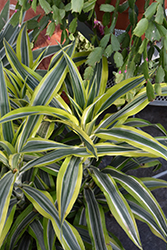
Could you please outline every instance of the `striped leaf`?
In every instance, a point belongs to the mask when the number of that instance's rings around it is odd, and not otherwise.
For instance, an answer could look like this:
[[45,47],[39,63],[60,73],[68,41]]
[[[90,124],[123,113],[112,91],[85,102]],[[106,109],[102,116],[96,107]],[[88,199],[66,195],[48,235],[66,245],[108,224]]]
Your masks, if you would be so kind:
[[[0,113],[1,117],[9,112],[10,112],[11,108],[10,109],[10,104],[8,95],[7,86],[4,73],[3,70],[3,65],[1,61],[0,62],[0,95]],[[8,123],[2,125],[2,132],[4,140],[9,141],[7,142],[12,142],[13,138],[14,131],[13,127],[12,122],[8,122]]]
[[94,194],[91,189],[87,188],[84,190],[84,194],[86,205],[86,218],[89,234],[91,238],[92,244],[92,249],[101,250],[105,250],[110,249],[112,250],[112,247],[110,245],[110,241],[106,228],[105,221],[104,212],[102,208],[97,202],[95,197]]
[[15,152],[15,150],[13,146],[8,142],[6,141],[2,141],[1,139],[0,143],[0,147],[2,147],[7,153],[9,155]]
[[123,174],[121,171],[116,170],[112,167],[108,167],[106,168],[105,168],[103,172],[104,172],[111,175],[115,180],[117,182],[129,193],[150,213],[156,222],[164,233],[164,235],[167,235],[167,222],[164,214],[160,206],[152,194],[140,180],[140,179]]
[[5,72],[10,82],[13,86],[15,88],[15,92],[17,92],[17,95],[15,95],[19,97],[20,95],[20,91],[23,85],[23,83],[14,73],[9,70],[5,68],[4,67],[4,72]]
[[103,98],[100,101],[96,107],[95,113],[101,114],[100,113],[105,110],[114,103],[114,101],[132,89],[136,87],[140,84],[143,84],[144,82],[144,77],[142,76],[138,76],[140,77],[136,77],[128,79],[123,81],[118,84],[115,85],[107,91]]
[[47,170],[47,168],[52,170],[53,172],[55,168],[56,173],[59,169],[57,166],[58,165],[49,165],[61,159],[64,159],[65,157],[73,155],[79,157],[84,157],[88,156],[88,154],[86,150],[86,148],[82,148],[72,146],[68,148],[62,148],[51,152],[41,157],[39,157],[31,161],[30,161],[26,164],[20,169],[20,172],[24,172],[32,168],[33,167],[43,167],[44,172],[46,168],[46,172]]
[[43,235],[45,246],[47,250],[54,250],[55,246],[56,237],[51,221],[45,218],[43,218]]
[[151,215],[150,213],[149,213],[138,204],[134,199],[130,198],[130,199],[131,200],[127,199],[131,209],[136,219],[137,219],[147,224],[152,232],[157,236],[166,242],[166,236],[163,231],[157,224],[154,219]]
[[152,158],[152,155],[155,155],[155,157],[161,157],[167,160],[167,147],[164,146],[158,142],[158,141],[148,134],[140,130],[136,129],[132,127],[122,125],[120,126],[116,126],[108,130],[102,129],[98,132],[95,134],[100,138],[110,140],[115,140],[121,142],[125,142],[137,148],[142,149],[142,150],[150,153]]
[[13,221],[16,208],[16,203],[11,209],[10,213],[8,210],[8,212],[9,214],[6,219],[7,219],[3,228],[2,233],[0,239],[0,247],[1,247],[5,239],[6,235],[7,235],[9,230],[11,226]]
[[19,108],[18,110],[14,110],[3,116],[4,117],[0,119],[0,123],[8,122],[9,121],[23,118],[27,116],[34,115],[46,115],[51,116],[65,120],[70,121],[77,125],[78,125],[78,121],[76,117],[70,114],[66,111],[58,108],[55,108],[47,106],[31,106],[27,107]]
[[12,196],[13,186],[16,178],[16,174],[14,174],[10,171],[9,170],[0,180],[0,214],[0,235],[2,234],[3,230],[3,229],[7,215],[8,209],[10,202],[11,194]]
[[33,56],[32,52],[29,38],[26,26],[25,24],[21,30],[20,31],[17,40],[16,47],[16,51],[17,57],[21,63],[22,63],[30,68],[32,68],[33,62]]
[[74,98],[77,104],[83,109],[85,105],[85,101],[86,95],[84,85],[80,74],[75,64],[71,58],[64,52],[65,59],[66,59],[69,70],[69,72],[71,79],[72,89],[73,87]]
[[19,169],[19,164],[21,160],[21,156],[22,158],[21,154],[16,154],[18,153],[9,155],[9,164],[12,170],[13,169],[14,170],[15,169]]
[[[99,63],[97,63],[95,70],[95,75],[96,73],[95,77],[96,89],[95,93],[96,97],[100,97],[101,96],[105,93],[106,89],[107,82],[108,78],[108,67],[107,58],[105,57],[103,57],[102,60],[101,59]],[[91,101],[90,103],[92,103]],[[90,89],[90,86],[89,87]]]
[[9,163],[8,159],[5,154],[1,151],[0,152],[0,163],[1,161],[4,165],[9,167]]
[[80,158],[72,157],[67,157],[63,163],[58,173],[56,185],[57,185],[56,189],[57,197],[58,208],[60,221],[61,223],[62,224],[66,217],[70,212],[78,196],[80,189],[82,178],[83,172],[81,160]]
[[140,179],[146,187],[150,190],[152,190],[160,188],[167,188],[167,181],[159,179],[157,179],[150,177],[142,177],[144,178],[140,178]]
[[[77,125],[78,124],[78,120],[72,115],[63,110],[50,107],[42,106],[35,106],[33,107],[26,107],[11,111],[8,115],[4,116],[3,119],[0,119],[0,123],[2,122],[6,122],[10,120],[17,119],[30,115],[42,114],[55,116],[63,120],[60,120],[61,123],[63,123],[72,128],[73,131],[77,134],[78,134],[81,139],[85,144],[89,152],[91,152],[97,158],[97,154],[96,149],[92,141],[88,135],[78,126],[74,124],[75,121]],[[27,118],[27,122],[24,126],[24,129],[21,136],[20,141],[20,142],[23,148],[23,141],[27,141],[25,140],[31,135],[28,133],[32,132],[32,123],[30,128],[29,130],[29,125],[30,121],[34,121],[31,118]],[[19,147],[18,151],[21,151],[20,146]],[[36,116],[34,120],[37,120]],[[68,120],[66,121],[64,121],[64,120]],[[27,134],[24,133],[27,132]]]
[[125,199],[119,190],[114,180],[110,175],[102,173],[100,171],[93,167],[91,167],[90,170],[92,172],[91,175],[96,184],[98,185],[103,192],[106,198],[109,207],[111,212],[117,221],[127,234],[132,241],[141,249],[142,249],[138,231],[136,223],[134,217],[130,208]]
[[4,45],[6,52],[7,57],[13,70],[19,78],[23,81],[27,80],[26,81],[27,85],[28,85],[29,89],[33,91],[39,83],[41,81],[42,77],[31,69],[25,65],[20,62],[11,46],[5,41],[4,40]]
[[11,229],[7,238],[6,244],[6,248],[7,250],[11,249],[15,248],[14,247],[17,243],[21,237],[22,236],[29,225],[37,216],[38,215],[34,209],[32,204],[31,204],[25,208],[17,217],[13,224]]
[[127,119],[125,123],[123,124],[127,126],[138,127],[145,127],[150,126],[154,127],[164,134],[165,135],[167,135],[167,131],[166,130],[162,125],[163,124],[157,123],[158,124],[153,124],[150,122],[146,120],[138,118],[131,118]]
[[43,227],[39,220],[33,220],[29,226],[28,231],[31,236],[36,240],[37,248],[37,249],[42,250],[46,250],[43,237]]
[[[64,57],[61,57],[55,66],[45,75],[36,88],[33,94],[30,105],[34,106],[41,105],[46,105],[50,103],[54,96],[59,90],[66,76],[67,72],[67,68],[66,61]],[[27,139],[30,135],[35,126],[36,130],[41,122],[41,121],[38,116],[31,116],[33,117],[28,117],[24,127],[20,136],[20,139],[18,145],[18,150],[20,150]],[[68,51],[69,55],[71,56],[74,52],[74,46],[71,46]]]
[[[39,213],[46,218],[50,219],[52,223],[55,232],[57,236],[63,247],[64,248],[68,250],[74,250],[85,249],[82,241],[76,229],[70,225],[70,224],[65,221],[61,227],[61,225],[59,219],[58,212],[55,206],[51,197],[47,192],[43,191],[43,192],[33,188],[29,186],[24,185],[23,187],[23,191],[26,196],[31,202]],[[62,231],[62,236],[61,234]]]
[[99,157],[107,155],[110,156],[114,156],[118,155],[130,157],[142,157],[140,156],[147,157],[154,157],[154,154],[151,155],[150,153],[146,152],[141,149],[141,150],[137,148],[131,146],[127,144],[122,145],[117,144],[117,145],[113,143],[109,143],[105,142],[106,143],[99,143],[95,144],[97,150],[97,154]]
[[134,98],[131,102],[126,105],[121,109],[115,113],[106,118],[106,119],[104,118],[99,125],[96,130],[97,131],[101,128],[111,127],[117,122],[121,123],[121,119],[123,118],[125,119],[129,117],[130,116],[134,115],[143,109],[149,103],[148,100],[146,92],[142,92],[142,95],[141,93]]

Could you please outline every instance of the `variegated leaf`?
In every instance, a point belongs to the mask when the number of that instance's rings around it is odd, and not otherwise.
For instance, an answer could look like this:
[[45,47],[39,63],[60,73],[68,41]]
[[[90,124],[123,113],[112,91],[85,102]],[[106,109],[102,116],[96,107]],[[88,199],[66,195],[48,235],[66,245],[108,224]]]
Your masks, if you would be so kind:
[[29,38],[26,26],[25,24],[19,33],[17,40],[16,47],[16,51],[17,57],[21,63],[22,63],[30,68],[32,68],[33,62],[33,56],[32,52]]
[[31,204],[25,208],[19,215],[14,222],[12,226],[6,241],[6,250],[13,249],[15,245],[16,245],[20,238],[22,236],[29,225],[37,216],[38,215],[34,209],[32,204]]
[[16,173],[14,174],[10,171],[9,170],[0,180],[0,214],[0,235],[2,234],[3,230],[3,229],[7,215],[8,210],[10,202],[11,194],[12,196],[13,187],[16,177]]
[[97,202],[92,190],[88,188],[87,187],[84,191],[84,195],[86,204],[86,219],[90,237],[91,237],[92,245],[92,249],[95,250],[112,250],[112,248],[110,245],[110,241],[106,228],[105,221],[104,212],[102,208]]
[[114,180],[110,175],[102,173],[97,169],[95,167],[91,167],[90,170],[92,172],[91,175],[96,184],[98,185],[103,192],[106,198],[109,207],[111,212],[117,221],[127,234],[132,241],[141,249],[143,249],[142,248],[138,231],[136,223],[134,217],[130,208],[128,204],[123,196],[119,190]]
[[117,182],[133,196],[152,216],[161,229],[164,233],[164,235],[167,235],[167,222],[164,214],[160,206],[153,195],[139,179],[135,177],[129,176],[119,171],[112,167],[106,167],[103,171],[103,172],[111,175],[115,180]]
[[72,157],[67,157],[63,163],[58,173],[57,180],[56,185],[57,183],[56,193],[57,191],[57,197],[59,216],[60,219],[61,225],[68,214],[69,214],[78,196],[80,189],[82,178],[83,171],[82,166],[81,160],[80,158]]
[[114,126],[113,128],[109,129],[102,129],[98,132],[95,134],[100,138],[110,140],[115,140],[119,142],[125,142],[137,148],[142,149],[142,150],[150,153],[152,158],[152,155],[155,155],[155,157],[161,157],[167,160],[167,147],[162,145],[158,141],[148,134],[140,130],[136,129],[132,127],[122,125],[120,126]]
[[74,96],[75,99],[77,104],[83,109],[85,105],[85,101],[86,95],[84,86],[83,81],[79,72],[75,64],[71,58],[64,52],[64,55],[66,59],[69,70],[69,71],[71,78],[71,82],[73,90]]
[[[0,62],[0,95],[0,113],[1,117],[11,111],[10,104],[8,94],[6,81],[5,79],[5,75],[3,71],[3,65],[1,61]],[[7,142],[12,142],[14,134],[14,131],[12,122],[9,122],[5,124],[0,125],[2,126],[2,132],[4,140],[9,141]]]
[[64,248],[68,250],[74,250],[85,249],[82,241],[76,229],[71,225],[65,221],[64,222],[62,226],[61,225],[59,219],[58,212],[49,193],[40,191],[29,186],[24,185],[23,187],[23,191],[28,199],[29,199],[39,213],[46,218],[50,219],[52,223],[55,232],[61,243],[63,247]]

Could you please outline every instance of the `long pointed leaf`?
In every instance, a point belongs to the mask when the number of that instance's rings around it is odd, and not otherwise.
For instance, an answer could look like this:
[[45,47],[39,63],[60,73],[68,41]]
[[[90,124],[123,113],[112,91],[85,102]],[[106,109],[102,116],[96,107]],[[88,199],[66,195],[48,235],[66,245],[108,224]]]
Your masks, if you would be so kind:
[[26,25],[25,24],[19,33],[17,40],[16,48],[16,52],[17,56],[21,63],[22,63],[27,66],[31,68],[33,65],[33,56],[30,44],[30,42],[28,34],[26,27]]
[[160,238],[166,242],[166,236],[164,234],[163,230],[161,230],[157,224],[152,216],[142,207],[134,200],[130,198],[130,199],[131,200],[127,199],[130,206],[135,217],[139,220],[140,220],[148,225],[153,233]]
[[101,100],[96,107],[96,113],[100,113],[106,109],[113,104],[113,102],[121,96],[123,95],[132,89],[136,87],[140,84],[143,84],[144,82],[144,77],[142,76],[138,76],[140,77],[136,77],[128,79],[123,81],[118,84],[114,85],[113,87],[109,89]]
[[[6,114],[11,110],[10,108],[10,104],[8,95],[7,86],[5,79],[5,75],[4,75],[2,62],[0,60],[0,111],[1,117]],[[12,142],[14,134],[14,132],[12,122],[8,122],[8,123],[2,125],[2,132],[4,140],[9,141],[7,142]]]
[[105,168],[103,172],[104,172],[111,175],[116,181],[116,182],[120,183],[123,188],[124,188],[148,211],[153,217],[163,232],[167,235],[167,222],[164,214],[160,206],[150,191],[143,184],[138,178],[132,177],[122,173],[121,171],[116,170],[112,167],[108,167],[106,168]]
[[43,237],[43,229],[42,225],[39,220],[34,220],[29,226],[29,232],[33,237],[34,238],[35,238],[37,245],[38,246],[40,247],[40,250],[46,250]]
[[69,67],[69,71],[71,78],[72,86],[74,94],[75,99],[77,103],[82,109],[84,108],[86,95],[83,82],[80,74],[75,64],[71,58],[64,52],[64,55],[66,59],[68,67]]
[[16,178],[16,174],[14,174],[10,171],[4,175],[0,181],[0,214],[0,235],[1,235],[5,222],[9,205],[10,201],[10,198],[13,190],[13,186]]
[[136,223],[133,215],[125,199],[119,190],[115,182],[111,176],[106,174],[102,173],[92,166],[90,169],[92,172],[91,176],[103,192],[106,198],[109,207],[111,212],[117,221],[127,234],[132,241],[141,249],[142,249],[138,231]]
[[81,160],[80,158],[72,157],[67,157],[63,163],[58,173],[57,180],[57,189],[56,187],[57,197],[59,215],[61,223],[62,224],[64,220],[71,210],[78,196],[80,189],[82,178],[82,173],[83,173]]
[[31,90],[34,90],[39,83],[42,78],[42,77],[31,69],[29,68],[25,65],[20,62],[16,55],[14,51],[9,44],[5,41],[4,40],[4,45],[6,52],[6,53],[8,60],[10,63],[14,72],[15,72],[18,77],[24,81],[26,80],[26,82]]
[[24,185],[23,190],[23,191],[27,197],[32,203],[38,212],[44,216],[46,218],[50,219],[52,222],[54,230],[62,245],[65,249],[75,250],[84,249],[84,246],[82,241],[76,229],[73,228],[70,224],[65,221],[62,226],[62,237],[61,234],[61,225],[59,221],[58,211],[57,211],[56,207],[55,207],[51,197],[47,192],[43,192],[33,188],[29,186]]
[[15,244],[17,244],[18,241],[25,231],[31,222],[36,218],[38,214],[33,209],[33,207],[31,203],[30,205],[25,208],[17,217],[14,223],[13,224],[8,236],[7,239],[6,249],[9,250],[9,249],[13,249]]
[[155,156],[165,158],[163,159],[167,160],[167,147],[162,145],[158,141],[148,134],[140,130],[136,129],[132,127],[126,126],[120,125],[122,126],[116,126],[112,128],[107,130],[103,130],[103,129],[96,133],[97,136],[104,139],[111,140],[115,140],[121,142],[126,142],[131,145],[141,149],[152,154],[153,155],[154,154]]
[[[67,67],[66,62],[64,57],[60,58],[56,65],[46,74],[39,84],[35,90],[30,103],[32,106],[41,105],[46,105],[50,103],[54,96],[59,90],[65,78],[67,71]],[[18,146],[18,150],[20,150],[27,139],[34,128],[35,126],[38,127],[38,123],[40,123],[39,116],[35,116],[33,117],[28,117],[24,127],[20,136],[20,138]],[[71,46],[68,51],[68,52],[71,56],[74,52],[74,46]]]
[[113,248],[110,246],[110,242],[108,234],[106,234],[106,231],[108,231],[104,229],[105,219],[103,210],[99,204],[97,202],[93,193],[91,189],[86,189],[85,188],[84,193],[86,204],[86,217],[88,228],[92,243],[92,249],[101,250],[108,250]]

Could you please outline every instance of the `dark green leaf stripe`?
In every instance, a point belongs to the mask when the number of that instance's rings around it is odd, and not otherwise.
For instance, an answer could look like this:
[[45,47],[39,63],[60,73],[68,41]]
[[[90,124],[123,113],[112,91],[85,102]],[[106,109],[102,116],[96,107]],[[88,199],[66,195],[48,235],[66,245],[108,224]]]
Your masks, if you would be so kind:
[[65,159],[65,160],[59,171],[57,179],[57,187],[56,189],[57,193],[57,197],[59,212],[59,217],[62,224],[64,220],[71,210],[78,196],[79,190],[80,192],[80,187],[82,179],[82,164],[80,164],[81,160],[80,158],[74,157],[69,157]]
[[167,181],[159,179],[157,179],[150,177],[144,177],[139,179],[144,183],[145,186],[151,190],[153,190],[159,188],[167,188]]
[[103,230],[101,214],[100,213],[99,206],[91,189],[88,188],[84,190],[84,195],[86,203],[86,219],[88,226],[88,228],[92,243],[92,249],[101,250],[106,250],[108,249],[106,245],[105,238]]
[[28,226],[38,215],[33,209],[34,209],[32,204],[28,205],[17,218],[13,224],[8,236],[7,241],[7,250],[12,249],[13,249],[14,245],[17,243],[20,238],[20,236],[24,233]]
[[8,142],[6,141],[2,141],[1,139],[0,143],[0,147],[2,147],[7,153],[9,155],[15,152],[15,150],[13,146]]
[[[97,151],[98,156],[111,155],[111,156],[120,155],[129,157],[146,156],[151,156],[151,154],[143,151],[144,150],[137,149],[139,148],[131,147],[131,146],[127,144],[127,146],[123,145],[116,145],[113,143],[97,143],[99,144],[95,144]],[[153,154],[152,156],[154,156]]]
[[19,33],[17,40],[16,51],[18,57],[20,61],[21,62],[25,65],[31,68],[33,64],[33,57],[31,49],[29,37],[27,32],[27,28],[25,24]]
[[144,132],[140,130],[133,128],[134,127],[125,126],[121,125],[123,126],[116,126],[110,129],[106,130],[101,130],[95,134],[99,137],[102,138],[104,138],[110,140],[124,141],[128,143],[133,146],[137,147],[141,149],[151,153],[153,156],[153,154],[158,157],[163,157],[166,161],[167,159],[167,147],[166,147],[161,144],[151,136]]
[[79,106],[83,109],[85,104],[85,91],[83,82],[81,77],[76,66],[70,57],[64,52],[64,55],[66,59],[68,67],[69,67],[69,74],[70,72],[72,86],[75,98],[76,101]]
[[4,165],[9,166],[8,158],[6,156],[1,150],[0,152],[0,163],[1,161]]
[[39,220],[32,220],[34,221],[30,224],[29,229],[29,233],[35,238],[38,245],[40,246],[41,250],[46,250],[43,237],[43,227]]
[[32,70],[21,63],[19,61],[15,53],[9,44],[5,41],[4,44],[6,50],[6,54],[9,61],[13,69],[17,76],[23,80],[23,81],[26,80],[26,82],[31,89],[34,90],[39,83],[41,79],[41,76],[36,73]]
[[[24,185],[23,190],[28,199],[32,202],[37,211],[45,217],[51,220],[56,234],[60,241],[62,245],[65,249],[75,250],[84,249],[84,246],[80,237],[78,233],[70,224],[65,221],[61,227],[57,210],[53,203],[53,201],[51,201],[51,198],[47,192],[42,192],[37,189]],[[62,230],[62,236],[60,235],[61,233],[61,228]]]
[[101,128],[105,128],[109,126],[110,124],[110,126],[115,122],[120,119],[124,117],[128,117],[133,115],[137,113],[141,110],[149,103],[148,101],[147,94],[145,93],[143,93],[143,95],[136,96],[133,100],[121,109],[115,113],[110,116],[106,119],[102,121],[96,130],[97,131]]
[[123,95],[132,89],[136,87],[144,81],[144,77],[142,76],[137,78],[132,78],[125,80],[118,84],[117,84],[108,90],[102,99],[100,103],[100,105],[97,105],[97,109],[98,113],[100,113],[106,109],[110,106],[111,106],[113,102],[121,96]]
[[111,212],[117,221],[131,239],[140,249],[142,249],[141,245],[138,231],[136,223],[132,213],[125,199],[121,193],[120,192],[115,182],[111,176],[100,172],[100,171],[93,167],[89,168],[92,172],[91,176],[103,192],[106,198],[109,207]]
[[150,213],[149,213],[144,209],[136,203],[135,202],[135,201],[128,200],[128,202],[132,210],[132,211],[137,219],[141,220],[141,221],[146,223],[150,228],[153,233],[165,241],[166,241],[166,236],[164,234],[163,230],[161,230]]
[[132,177],[122,173],[123,172],[118,171],[111,167],[106,167],[103,172],[109,174],[127,190],[138,202],[140,202],[143,207],[149,211],[157,223],[164,232],[164,234],[166,234],[167,236],[167,224],[165,216],[160,206],[152,194],[143,184],[140,180],[134,177]]
[[10,199],[12,192],[15,179],[16,178],[16,174],[14,174],[10,171],[4,175],[0,181],[0,214],[0,235],[1,235],[6,218],[10,201]]
[[47,151],[55,149],[55,150],[58,149],[70,147],[67,145],[62,143],[58,143],[50,140],[44,139],[31,139],[26,142],[26,143],[23,147],[21,151],[22,152],[38,152]]
[[29,162],[20,169],[20,172],[23,172],[28,170],[33,167],[39,167],[41,166],[47,168],[47,164],[48,165],[66,157],[70,155],[78,156],[80,157],[84,157],[89,155],[86,150],[86,148],[72,147],[72,146],[68,148],[62,148],[51,152],[41,157],[35,159]]
[[[0,60],[0,113],[1,117],[9,112],[10,112],[10,103],[9,101],[7,87],[5,79],[5,75],[4,75],[2,62]],[[2,132],[4,140],[9,141],[7,142],[12,142],[13,138],[14,131],[13,129],[12,122],[8,122],[8,123],[2,125]]]

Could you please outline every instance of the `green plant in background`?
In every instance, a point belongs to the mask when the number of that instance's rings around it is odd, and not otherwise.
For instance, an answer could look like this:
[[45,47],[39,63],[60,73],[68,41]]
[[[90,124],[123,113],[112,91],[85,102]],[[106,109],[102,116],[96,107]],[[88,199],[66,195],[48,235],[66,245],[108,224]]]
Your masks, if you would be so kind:
[[[76,66],[86,60],[86,53],[75,53],[75,44],[68,45],[58,50],[51,60],[47,73],[42,77],[27,62],[32,62],[32,54],[29,39],[24,27],[18,37],[16,54],[7,41],[3,41],[7,57],[12,68],[15,73],[10,73],[0,62],[0,95],[0,111],[1,115],[0,124],[0,171],[0,198],[1,202],[0,217],[0,249],[52,249],[56,248],[61,249],[123,249],[121,243],[106,229],[104,212],[110,211],[130,239],[141,249],[142,248],[135,218],[139,219],[147,223],[154,234],[166,241],[167,229],[166,218],[160,206],[148,188],[166,187],[167,182],[150,178],[146,179],[141,179],[130,176],[125,173],[127,169],[140,167],[140,162],[146,162],[145,167],[159,164],[152,158],[161,157],[167,160],[167,148],[156,139],[135,127],[149,125],[146,121],[127,119],[141,110],[149,103],[144,86],[131,102],[113,114],[108,114],[101,119],[101,115],[120,97],[137,86],[145,83],[144,76],[135,77],[121,82],[106,91],[108,65],[105,57],[96,65],[92,79],[88,82],[83,80]],[[101,170],[98,166],[102,156],[116,156],[115,163]],[[26,92],[28,100],[25,105],[15,107],[13,103],[21,102],[17,91],[20,87],[20,93]],[[70,102],[69,107],[60,96],[62,88],[66,91]],[[161,84],[162,94],[167,95],[167,84]],[[133,166],[125,166],[125,162],[138,162]],[[156,126],[166,135],[166,131],[161,125]],[[26,56],[22,45],[27,43]],[[118,156],[124,156],[124,159],[119,159]]]
[[[77,35],[77,24],[78,20],[84,23],[88,23],[94,33],[92,37],[91,42],[95,47],[88,57],[86,63],[89,67],[86,68],[85,79],[91,79],[95,65],[104,55],[116,67],[115,78],[116,83],[137,75],[144,74],[145,78],[147,81],[147,91],[149,100],[152,101],[155,99],[154,90],[159,95],[161,95],[161,87],[159,83],[167,81],[166,60],[166,43],[167,25],[163,1],[157,0],[149,5],[150,1],[148,0],[145,1],[145,10],[143,10],[143,18],[138,21],[138,9],[136,5],[136,0],[125,1],[122,5],[119,0],[117,1],[115,6],[110,5],[111,1],[106,0],[106,2],[100,6],[100,10],[105,12],[102,23],[104,28],[104,33],[101,37],[97,36],[96,28],[93,28],[96,16],[95,9],[96,0],[82,1],[68,0],[70,1],[38,0],[29,1],[25,0],[18,0],[18,3],[16,7],[18,9],[17,18],[21,20],[23,11],[32,7],[35,12],[38,5],[40,5],[46,13],[39,23],[35,19],[30,22],[29,27],[34,29],[33,33],[34,39],[35,39],[41,30],[47,26],[46,34],[50,36],[53,34],[56,25],[60,24],[62,31],[61,41],[64,42],[64,38],[68,44],[69,39],[74,40]],[[130,23],[126,29],[125,32],[118,36],[116,36],[115,31],[116,24],[119,17],[117,13],[122,13],[127,10],[129,8],[129,19]],[[149,70],[153,68],[156,69],[156,75],[152,76],[155,84],[152,86],[152,81],[149,76]],[[125,98],[128,102],[138,92],[134,91]],[[154,60],[153,53],[158,50],[158,57]],[[68,19],[72,12],[73,18],[69,25]],[[156,43],[161,41],[160,48]],[[68,38],[67,28],[69,32],[69,36]]]

